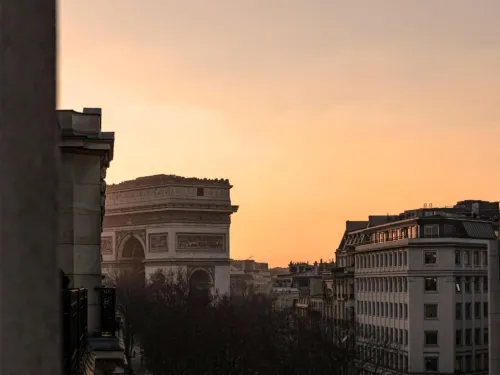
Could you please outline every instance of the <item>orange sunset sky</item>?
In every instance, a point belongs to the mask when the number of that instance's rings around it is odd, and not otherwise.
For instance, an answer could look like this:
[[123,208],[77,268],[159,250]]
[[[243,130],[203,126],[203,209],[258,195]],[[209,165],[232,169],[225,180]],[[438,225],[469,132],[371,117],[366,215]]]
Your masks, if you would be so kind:
[[59,0],[59,108],[82,110],[83,106],[103,108],[103,130],[116,132],[115,157],[108,172],[109,183],[159,173],[229,179],[233,185],[231,200],[241,208],[232,220],[231,255],[235,258],[253,257],[274,266],[287,264],[291,260],[331,259],[348,220],[362,220],[370,214],[397,213],[429,203],[448,206],[462,199],[500,200],[499,146],[500,124],[500,0],[143,0]]

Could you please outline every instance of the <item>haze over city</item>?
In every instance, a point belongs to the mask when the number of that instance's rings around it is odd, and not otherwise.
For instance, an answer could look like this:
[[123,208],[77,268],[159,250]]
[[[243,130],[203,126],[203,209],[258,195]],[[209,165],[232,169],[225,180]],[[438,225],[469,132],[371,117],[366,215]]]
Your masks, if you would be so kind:
[[320,0],[228,1],[175,1],[159,0],[137,1],[60,1],[59,58],[59,108],[103,107],[103,129],[116,131],[115,157],[107,177],[108,184],[153,174],[166,174],[229,179],[234,186],[230,197],[241,209],[231,219],[231,257],[242,258],[250,256],[274,266],[287,264],[291,259],[309,261],[331,258],[345,228],[345,220],[363,220],[370,214],[396,213],[428,203],[439,206],[465,199],[498,200],[499,179],[497,173],[500,108],[496,105],[500,94],[500,28],[497,21],[500,5],[496,0],[470,1],[324,1]]

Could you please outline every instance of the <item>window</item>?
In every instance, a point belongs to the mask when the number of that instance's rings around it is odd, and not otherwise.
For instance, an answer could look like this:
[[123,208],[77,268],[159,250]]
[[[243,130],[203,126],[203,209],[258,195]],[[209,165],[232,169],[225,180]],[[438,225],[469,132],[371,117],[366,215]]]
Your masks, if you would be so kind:
[[481,358],[481,354],[476,354],[475,357],[475,371],[481,371],[483,368]]
[[424,367],[426,372],[437,372],[439,367],[438,362],[438,358],[436,357],[425,357],[424,360]]
[[470,320],[472,317],[472,304],[470,303],[465,303],[465,319]]
[[457,320],[461,320],[462,318],[462,304],[460,303],[456,303],[456,318]]
[[483,345],[487,345],[489,340],[488,328],[484,328],[483,335]]
[[480,328],[475,328],[474,337],[474,341],[475,345],[481,345],[481,332]]
[[455,335],[456,342],[456,346],[462,346],[463,341],[462,340],[462,330],[456,330],[456,337]]
[[429,238],[435,238],[439,237],[439,226],[437,225],[425,225],[424,228],[424,237]]
[[474,315],[475,319],[480,319],[481,317],[481,306],[480,302],[475,302],[474,305]]
[[470,251],[468,250],[464,250],[464,263],[467,267],[468,266],[471,264],[470,261]]
[[456,250],[455,253],[455,265],[461,265],[461,252],[460,250]]
[[408,305],[406,304],[404,304],[404,318],[407,319],[408,317]]
[[462,372],[462,358],[461,356],[457,356],[455,360],[455,371],[458,372]]
[[470,277],[466,276],[468,277],[464,277],[464,290],[466,293],[470,293],[471,291],[471,281]]
[[478,277],[474,277],[474,291],[476,292],[480,292],[480,278]]
[[486,292],[488,291],[488,279],[487,277],[483,277],[482,282],[483,280],[483,291]]
[[438,305],[436,304],[426,304],[425,303],[424,308],[425,319],[437,319],[438,317]]
[[479,266],[480,264],[480,253],[478,251],[474,251],[473,256],[473,260],[474,266]]
[[459,277],[455,277],[455,289],[456,293],[461,293],[461,278]]
[[425,331],[425,346],[437,346],[438,344],[438,331]]
[[426,277],[424,280],[424,288],[426,292],[436,292],[437,290],[437,278],[435,277]]
[[484,317],[488,317],[488,302],[484,302],[483,305],[483,313]]
[[204,188],[200,187],[198,187],[197,190],[197,196],[204,196]]
[[483,266],[486,267],[488,266],[488,254],[487,252],[483,252]]
[[424,251],[424,264],[429,265],[433,265],[437,263],[437,252],[435,251]]
[[465,345],[469,346],[472,345],[472,333],[471,329],[465,329]]

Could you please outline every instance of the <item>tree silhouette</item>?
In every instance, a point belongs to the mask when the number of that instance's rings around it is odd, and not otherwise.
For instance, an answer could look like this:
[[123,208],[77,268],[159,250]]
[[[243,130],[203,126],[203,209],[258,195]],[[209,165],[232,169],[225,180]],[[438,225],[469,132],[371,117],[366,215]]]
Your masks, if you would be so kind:
[[373,370],[380,374],[386,373],[386,368],[395,367],[384,361],[384,352],[394,352],[399,349],[389,341],[375,340],[363,335],[359,324],[353,322],[326,320],[319,314],[313,312],[306,317],[299,317],[290,310],[273,310],[273,301],[265,295],[247,294],[230,299],[216,295],[212,300],[207,300],[206,295],[190,291],[185,274],[180,272],[165,274],[160,272],[153,274],[144,289],[138,316],[142,319],[129,329],[139,339],[144,352],[145,364],[149,372],[154,375],[332,375],[359,375],[363,369]]

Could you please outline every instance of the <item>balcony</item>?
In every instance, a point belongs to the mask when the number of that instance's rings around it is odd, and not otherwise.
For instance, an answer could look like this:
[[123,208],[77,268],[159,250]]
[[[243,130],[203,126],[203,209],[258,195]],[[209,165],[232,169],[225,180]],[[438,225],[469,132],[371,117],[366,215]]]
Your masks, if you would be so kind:
[[449,241],[451,239],[456,242],[465,242],[469,241],[486,240],[489,238],[473,237],[475,236],[453,232],[455,233],[446,233],[442,234],[434,233],[426,233],[421,235],[407,236],[396,236],[390,237],[384,240],[371,240],[365,241],[356,246],[356,250],[361,251],[382,250],[382,249],[405,246],[412,243],[432,242],[436,243]]
[[62,292],[63,331],[63,366],[64,374],[68,375],[77,373],[84,356],[87,346],[87,289],[63,289]]
[[97,288],[100,292],[100,305],[101,327],[101,337],[116,337],[117,329],[116,304],[116,296],[115,289],[107,287],[108,288]]
[[85,367],[87,373],[96,373],[105,368],[108,372],[124,364],[124,348],[117,335],[118,325],[116,315],[116,297],[114,288],[97,288],[100,302],[99,306],[100,314],[100,331],[95,334],[88,334],[88,289],[62,289],[63,335],[63,369],[65,375],[73,375],[81,373]]

